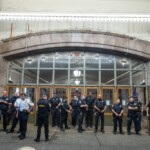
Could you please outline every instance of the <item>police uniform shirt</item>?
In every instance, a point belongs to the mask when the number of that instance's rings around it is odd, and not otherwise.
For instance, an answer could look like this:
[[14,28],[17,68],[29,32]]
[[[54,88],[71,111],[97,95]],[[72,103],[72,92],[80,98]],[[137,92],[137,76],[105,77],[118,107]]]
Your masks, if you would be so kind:
[[73,100],[71,104],[71,105],[73,109],[74,110],[78,111],[80,106],[79,101],[77,100]]
[[138,103],[138,110],[136,111],[141,112],[142,110],[142,102],[140,101],[136,102]]
[[104,100],[100,99],[99,98],[96,102],[95,100],[95,106],[101,110],[105,110],[104,109],[106,105],[106,102]]
[[[127,107],[130,107],[128,106],[135,108],[133,107],[138,107],[138,102],[129,102],[127,105]],[[137,110],[130,110],[128,109],[128,115],[135,116],[137,114]]]
[[86,101],[83,99],[81,100],[79,100],[79,106],[81,111],[84,112],[86,109],[86,107],[81,107],[82,105],[86,105]]
[[[10,99],[6,96],[2,96],[1,98],[0,96],[0,100],[2,100],[6,102],[10,103]],[[4,110],[8,108],[8,105],[3,103],[1,103],[0,107]]]
[[50,103],[52,108],[57,107],[60,102],[60,99],[58,97],[54,97],[50,99]]
[[[120,114],[123,109],[122,105],[120,104],[114,104],[112,107],[113,110],[118,114]],[[114,114],[113,112],[113,116],[117,116]]]
[[28,110],[29,108],[34,106],[34,105],[30,99],[27,99],[23,100],[20,98],[18,98],[15,103],[15,105],[14,103],[15,107],[17,107],[20,112],[21,110],[21,112],[25,110]]
[[17,99],[21,97],[18,96],[13,96],[10,101],[11,104],[12,102],[12,107],[11,108],[15,110],[14,105]]
[[92,96],[87,96],[86,99],[86,104],[87,104],[89,109],[92,109],[94,105],[95,100],[94,99]]
[[48,116],[48,115],[50,111],[49,102],[48,101],[44,99],[40,99],[37,103],[38,109],[38,116],[42,116],[40,117],[44,116]]

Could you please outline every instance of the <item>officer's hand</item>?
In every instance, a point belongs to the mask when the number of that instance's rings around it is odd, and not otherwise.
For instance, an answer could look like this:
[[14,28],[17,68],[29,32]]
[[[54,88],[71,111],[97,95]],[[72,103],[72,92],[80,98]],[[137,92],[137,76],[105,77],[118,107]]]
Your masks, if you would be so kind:
[[149,117],[149,114],[147,114],[147,117]]
[[128,109],[131,110],[132,110],[132,107],[129,106]]
[[104,110],[101,110],[101,113],[104,113]]
[[121,114],[117,115],[120,116],[121,116]]
[[30,110],[28,108],[27,113],[30,113]]

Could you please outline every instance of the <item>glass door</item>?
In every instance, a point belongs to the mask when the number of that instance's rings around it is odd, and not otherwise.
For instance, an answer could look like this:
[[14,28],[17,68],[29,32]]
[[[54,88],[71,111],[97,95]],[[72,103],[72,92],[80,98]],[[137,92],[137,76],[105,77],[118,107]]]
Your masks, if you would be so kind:
[[63,98],[67,96],[68,98],[68,94],[67,87],[57,86],[58,87],[54,87],[54,91],[56,92],[58,97],[62,100]]
[[70,92],[69,101],[70,103],[73,99],[75,95],[76,96],[80,98],[83,96],[83,87],[70,87]]
[[106,112],[111,112],[112,106],[112,105],[114,102],[114,97],[115,99],[114,92],[114,87],[103,87],[102,90],[102,97],[105,102],[106,102],[107,108]]
[[131,88],[129,87],[117,87],[117,96],[121,101],[122,104],[125,111],[126,113],[127,111],[127,106],[126,108],[128,101],[128,99],[131,94]]
[[49,97],[48,98],[49,100],[52,96],[52,88],[49,86],[39,86],[38,91],[38,99],[40,99],[44,93],[45,94]]
[[99,92],[97,87],[86,87],[85,97],[86,96],[88,96],[90,92],[91,92],[94,98],[97,99],[98,95]]

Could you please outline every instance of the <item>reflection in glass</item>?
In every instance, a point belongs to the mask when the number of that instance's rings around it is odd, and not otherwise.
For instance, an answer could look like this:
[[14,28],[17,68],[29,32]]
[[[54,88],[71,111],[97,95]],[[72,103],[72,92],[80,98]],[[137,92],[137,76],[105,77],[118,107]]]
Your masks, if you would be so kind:
[[23,70],[19,69],[15,68],[17,69],[11,69],[9,70],[9,74],[8,83],[22,84],[21,83],[22,71]]
[[84,84],[98,85],[99,81],[99,71],[95,70],[86,70],[86,80],[85,78],[86,83]]
[[41,99],[43,94],[44,94],[48,96],[49,98],[50,94],[50,88],[40,88],[40,97]]
[[145,85],[145,80],[146,82],[145,77],[145,71],[134,70],[136,71],[132,71],[132,85]]
[[47,70],[41,69],[39,72],[39,84],[52,84],[52,76],[53,70]]
[[86,96],[91,92],[92,92],[92,96],[96,99],[97,99],[97,93],[98,93],[97,89],[92,89],[94,88],[89,89],[88,87],[87,91],[87,95]]
[[130,85],[130,75],[128,70],[126,71],[117,71],[117,75],[116,79],[117,81],[117,85]]
[[57,88],[55,89],[57,93],[58,98],[59,97],[60,98],[64,98],[64,96],[67,96],[66,89],[67,88]]
[[25,85],[27,82],[27,84],[30,83],[36,84],[37,82],[37,70],[35,69],[25,69],[24,72],[24,81],[23,79]]
[[102,85],[114,85],[114,71],[112,70],[102,70],[101,73],[101,81]]
[[106,109],[107,112],[111,112],[112,107],[111,107],[113,103],[113,90],[111,89],[103,89],[103,99],[106,103],[107,107],[107,111]]
[[68,82],[68,70],[55,70],[55,84],[67,84]]

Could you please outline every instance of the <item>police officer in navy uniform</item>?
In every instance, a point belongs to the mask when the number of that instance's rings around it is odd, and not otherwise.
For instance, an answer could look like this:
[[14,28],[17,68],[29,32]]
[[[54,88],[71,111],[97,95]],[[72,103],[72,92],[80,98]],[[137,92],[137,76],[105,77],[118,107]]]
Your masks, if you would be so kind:
[[7,91],[5,91],[4,90],[3,95],[4,96],[0,97],[0,105],[1,111],[3,118],[3,130],[6,131],[7,131],[8,121],[8,108],[10,104],[11,106],[10,101],[10,100],[7,95]]
[[65,106],[66,110],[69,110],[65,112],[65,116],[64,120],[65,124],[65,129],[70,129],[70,127],[68,125],[68,111],[70,114],[71,110],[71,106],[70,106],[67,101],[67,97],[64,97],[64,102],[63,100],[64,104],[64,108]]
[[[70,129],[69,128],[67,124],[68,113],[72,112],[70,110],[69,104],[68,106],[66,97],[63,97],[60,107],[61,111],[60,112],[60,129],[61,131],[65,131],[65,129]],[[65,124],[65,128],[64,127]]]
[[43,99],[40,99],[37,103],[37,136],[35,140],[36,142],[40,142],[41,130],[41,129],[44,124],[45,136],[45,141],[48,141],[49,139],[49,120],[50,106],[49,102],[47,98],[47,95],[43,95],[42,98]]
[[127,119],[127,132],[129,136],[131,133],[131,128],[132,122],[134,122],[135,130],[136,134],[139,135],[141,134],[139,134],[138,123],[138,118],[137,114],[138,106],[138,102],[135,102],[133,96],[131,96],[130,98],[129,96],[129,101],[127,105],[128,110]]
[[138,103],[137,117],[137,121],[139,132],[141,131],[141,124],[142,118],[143,108],[142,103],[143,102],[139,101],[137,96],[133,96],[134,100],[134,101]]
[[114,128],[114,134],[116,134],[117,130],[117,121],[119,124],[119,128],[120,134],[123,134],[122,126],[123,118],[122,120],[123,114],[123,108],[120,102],[120,99],[117,99],[115,103],[112,107],[113,116]]
[[81,131],[85,131],[83,128],[83,123],[85,111],[88,106],[86,103],[84,95],[80,100],[79,98],[79,106],[78,119],[78,132],[81,133],[83,132]]
[[93,114],[94,104],[95,100],[92,95],[92,92],[89,92],[89,94],[86,98],[86,103],[88,106],[86,110],[86,127],[91,127],[92,129],[93,121]]
[[59,128],[60,124],[60,100],[57,96],[57,93],[55,92],[54,91],[53,96],[50,100],[51,109],[52,119],[52,127],[55,127],[57,125]]
[[76,96],[74,96],[74,98],[70,104],[72,109],[72,126],[75,127],[77,123],[78,116],[79,108],[79,104],[78,97]]
[[95,111],[95,134],[97,132],[98,128],[99,116],[101,120],[101,132],[104,133],[105,133],[104,126],[104,113],[107,108],[106,103],[101,97],[101,96],[100,94],[98,98],[95,102],[95,107],[94,105]]
[[[18,98],[21,98],[19,97],[19,93],[18,92],[15,92],[14,96],[10,99],[10,103],[11,103],[12,114],[11,117],[13,121],[12,121],[12,125],[9,131],[7,133],[13,133],[16,126],[17,125],[18,121],[19,120],[17,116],[17,113],[18,113],[17,110],[14,105],[16,101]],[[18,132],[20,132],[19,130]],[[19,129],[20,130],[20,129]]]

